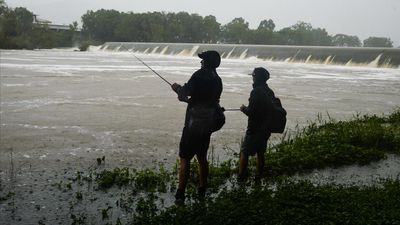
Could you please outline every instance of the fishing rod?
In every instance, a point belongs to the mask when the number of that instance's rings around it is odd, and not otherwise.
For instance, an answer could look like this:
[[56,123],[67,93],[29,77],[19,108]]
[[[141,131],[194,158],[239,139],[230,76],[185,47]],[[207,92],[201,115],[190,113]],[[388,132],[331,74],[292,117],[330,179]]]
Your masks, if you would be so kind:
[[229,108],[225,109],[224,107],[224,111],[240,111],[240,109],[236,108]]
[[133,55],[134,57],[147,67],[159,77],[164,81],[170,85],[168,86],[172,86],[172,84],[163,77],[149,66],[143,61],[134,54]]
[[[135,58],[147,67],[158,76],[164,81],[170,85],[168,86],[172,86],[173,85],[158,73],[154,70],[148,65],[138,57],[134,54],[132,54]],[[120,47],[124,47],[128,52],[130,50],[128,49],[122,44],[121,43]]]
[[[164,81],[170,85],[171,86],[173,85],[163,77],[148,65],[138,57],[134,54],[133,55],[134,57],[144,65],[147,67],[159,77]],[[240,111],[240,109],[238,108],[229,108],[225,109],[224,107],[223,111]]]

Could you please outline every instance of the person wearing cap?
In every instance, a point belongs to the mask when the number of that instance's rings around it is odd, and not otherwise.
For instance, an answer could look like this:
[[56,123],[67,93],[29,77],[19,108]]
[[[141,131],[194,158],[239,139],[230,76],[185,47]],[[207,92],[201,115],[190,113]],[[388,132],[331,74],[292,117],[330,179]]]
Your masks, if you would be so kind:
[[188,81],[182,86],[176,83],[171,85],[172,89],[178,94],[179,101],[188,102],[185,118],[185,122],[179,147],[180,166],[179,173],[179,185],[175,196],[177,204],[185,202],[185,191],[190,169],[190,161],[195,155],[199,164],[199,180],[198,193],[200,197],[204,197],[206,190],[208,174],[208,168],[207,153],[210,141],[212,131],[198,132],[191,127],[193,115],[196,113],[196,110],[200,110],[219,107],[219,101],[222,91],[222,81],[215,69],[220,66],[221,59],[219,53],[215,51],[206,51],[197,55],[202,59],[201,64],[201,68],[194,73]]
[[273,108],[272,100],[275,96],[274,92],[269,88],[267,83],[266,83],[270,76],[269,72],[264,67],[256,67],[251,74],[253,78],[253,89],[250,94],[248,106],[243,105],[239,108],[244,114],[248,116],[248,124],[245,135],[240,154],[239,165],[239,179],[244,179],[247,175],[247,169],[249,156],[257,155],[256,168],[256,178],[261,177],[264,169],[264,156],[266,149],[268,140],[271,134],[268,130],[268,115],[270,115]]

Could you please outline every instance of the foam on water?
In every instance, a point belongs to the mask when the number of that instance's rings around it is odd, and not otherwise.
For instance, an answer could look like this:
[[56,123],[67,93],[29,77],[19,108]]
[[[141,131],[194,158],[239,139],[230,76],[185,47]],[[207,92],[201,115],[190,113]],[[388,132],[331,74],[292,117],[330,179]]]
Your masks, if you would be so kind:
[[83,127],[79,126],[47,126],[31,124],[6,124],[4,123],[0,125],[3,127],[9,127],[14,126],[31,129],[44,130],[60,130],[65,129],[74,130],[81,134],[85,134],[89,133],[89,130]]
[[58,106],[67,105],[87,105],[91,106],[98,105],[96,106],[109,105],[131,107],[157,108],[162,108],[165,106],[161,104],[147,104],[139,102],[131,102],[133,101],[128,102],[127,100],[134,99],[140,99],[144,96],[137,96],[133,98],[129,97],[111,96],[109,97],[103,97],[80,99],[60,98],[40,98],[28,100],[16,101],[2,101],[1,104],[2,107],[6,107],[12,109],[11,112],[21,112],[40,108],[54,105]]
[[24,87],[24,86],[28,87],[32,86],[32,83],[24,84],[10,84],[2,83],[4,84],[0,84],[4,87]]
[[[116,51],[114,50],[125,51],[128,49],[135,49],[135,53],[144,53],[185,56],[192,56],[201,51],[212,49],[219,51],[223,59],[230,59],[234,58],[241,59],[245,59],[251,57],[269,61],[283,61],[292,63],[320,64],[370,67],[382,67],[399,68],[400,61],[399,50],[394,48],[355,48],[327,47],[305,46],[282,46],[260,45],[241,45],[219,44],[209,45],[211,44],[195,44],[173,43],[160,43],[110,42],[104,44],[100,51]],[[163,48],[163,51],[158,51],[157,48]]]
[[[54,110],[79,117],[90,120],[90,116],[84,116],[102,109],[107,113],[96,115],[97,119],[94,123],[104,123],[104,130],[118,129],[122,126],[126,129],[137,130],[146,129],[142,132],[134,131],[134,138],[142,138],[145,134],[158,141],[163,135],[151,135],[151,132],[173,129],[170,133],[174,138],[179,137],[186,104],[177,102],[176,95],[157,76],[131,54],[135,54],[155,70],[172,82],[185,83],[194,72],[200,68],[200,59],[189,52],[182,56],[158,54],[162,52],[167,53],[167,47],[161,47],[155,50],[152,46],[147,55],[142,53],[101,51],[97,52],[26,51],[2,51],[1,72],[2,97],[1,106],[2,122],[9,125],[22,124],[34,124],[24,129],[41,129],[41,131],[66,128],[59,127],[57,123],[42,125],[38,122],[50,117],[52,121],[69,120],[75,117],[61,118],[48,114]],[[358,112],[369,113],[380,113],[387,112],[394,106],[400,105],[400,70],[383,68],[353,67],[330,65],[269,61],[246,55],[246,59],[222,59],[221,65],[217,70],[223,81],[224,87],[221,104],[226,107],[230,106],[234,107],[247,103],[251,89],[252,79],[248,74],[254,67],[265,66],[271,73],[270,84],[276,95],[280,96],[289,113],[288,126],[299,124],[315,117],[318,112],[333,112],[334,116],[350,116]],[[226,129],[235,131],[238,136],[242,135],[246,125],[246,119],[241,113],[229,113]],[[223,135],[225,131],[221,131],[221,139],[218,144],[227,140],[228,144],[235,135]],[[19,57],[33,60],[12,60]],[[57,63],[46,61],[53,58]],[[250,53],[244,49],[240,53]],[[102,138],[100,130],[97,137]],[[165,144],[169,140],[161,140]]]

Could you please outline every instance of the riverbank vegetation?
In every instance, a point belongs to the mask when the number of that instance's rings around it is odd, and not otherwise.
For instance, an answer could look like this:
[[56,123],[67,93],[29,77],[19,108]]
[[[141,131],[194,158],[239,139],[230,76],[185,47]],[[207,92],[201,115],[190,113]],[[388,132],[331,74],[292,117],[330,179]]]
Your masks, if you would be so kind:
[[242,17],[235,18],[230,22],[224,25],[220,24],[212,14],[204,17],[197,14],[190,14],[186,12],[171,13],[161,12],[150,12],[144,13],[124,12],[102,9],[95,11],[90,10],[81,17],[82,23],[82,31],[78,32],[77,22],[71,23],[69,31],[52,31],[44,24],[33,23],[33,13],[22,7],[8,8],[4,0],[0,0],[0,48],[25,48],[29,49],[40,48],[65,47],[75,45],[81,46],[80,50],[85,50],[89,44],[97,44],[109,41],[126,42],[156,42],[179,43],[218,43],[241,44],[288,45],[319,46],[374,47],[393,47],[393,43],[390,38],[382,37],[370,37],[361,42],[358,36],[342,34],[329,34],[325,28],[315,28],[309,23],[301,21],[291,26],[276,30],[276,26],[273,20],[269,19],[262,20],[256,29],[250,28],[248,22]]
[[381,37],[368,37],[363,44],[357,36],[342,34],[329,35],[325,28],[315,28],[309,23],[300,21],[292,26],[277,30],[274,21],[270,19],[261,20],[257,28],[251,29],[248,22],[242,17],[235,18],[230,22],[224,25],[220,24],[217,20],[215,16],[211,15],[203,17],[197,14],[190,14],[186,12],[171,13],[159,12],[136,13],[130,12],[126,13],[113,10],[108,10],[102,9],[95,11],[89,11],[82,16],[82,27],[83,35],[87,38],[103,42],[107,41],[130,42],[160,42],[183,43],[219,43],[242,44],[288,45],[321,46],[337,46],[360,47],[364,45],[366,47],[393,47],[393,43],[389,38]]
[[[238,164],[236,157],[223,162],[210,161],[209,187],[206,198],[199,198],[196,193],[198,167],[196,162],[192,163],[190,180],[188,185],[186,205],[178,206],[173,204],[173,195],[176,190],[178,165],[167,170],[162,163],[155,167],[137,170],[130,168],[106,168],[107,159],[102,157],[86,172],[77,172],[72,177],[52,185],[72,197],[69,201],[70,223],[77,224],[261,224],[400,224],[400,176],[384,179],[377,178],[374,183],[360,185],[350,181],[346,184],[336,184],[332,182],[312,182],[306,179],[294,179],[291,175],[297,174],[301,176],[315,170],[356,164],[366,165],[386,158],[388,154],[400,155],[400,108],[387,116],[367,115],[358,115],[347,121],[337,121],[331,118],[327,120],[320,119],[299,130],[295,137],[287,137],[280,143],[269,148],[266,155],[266,175],[260,179],[249,177],[245,182],[236,179]],[[14,197],[12,192],[0,199],[5,202]],[[251,174],[255,173],[254,160],[250,166]],[[98,214],[93,214],[93,206]]]
[[33,49],[40,48],[71,47],[79,41],[78,23],[75,22],[70,25],[68,30],[53,30],[49,28],[49,24],[45,23],[39,23],[34,21],[34,13],[23,7],[11,8],[7,7],[4,1],[0,0],[0,49]]

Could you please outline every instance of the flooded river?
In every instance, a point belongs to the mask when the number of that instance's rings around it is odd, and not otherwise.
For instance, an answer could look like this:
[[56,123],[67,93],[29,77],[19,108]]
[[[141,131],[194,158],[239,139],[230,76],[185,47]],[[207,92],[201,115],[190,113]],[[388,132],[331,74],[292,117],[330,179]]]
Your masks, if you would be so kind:
[[[96,164],[96,159],[105,155],[107,166],[151,167],[161,162],[171,166],[176,161],[179,142],[184,120],[185,103],[179,102],[176,95],[169,86],[136,59],[133,54],[139,57],[169,81],[183,84],[189,79],[191,74],[200,67],[200,59],[195,57],[106,51],[76,52],[71,50],[9,51],[1,50],[0,55],[1,94],[0,125],[0,186],[9,188],[10,181],[14,182],[12,186],[25,191],[28,197],[30,188],[38,183],[56,179],[60,172],[82,170]],[[366,66],[344,66],[266,61],[253,58],[248,59],[223,59],[221,65],[217,70],[223,81],[223,92],[220,104],[226,108],[239,108],[241,104],[247,104],[252,82],[251,77],[247,75],[254,67],[265,66],[271,73],[270,86],[281,100],[288,113],[287,132],[295,132],[297,127],[307,126],[309,120],[316,120],[318,114],[325,118],[329,116],[338,119],[351,119],[354,114],[388,114],[400,105],[400,69],[380,68],[373,68]],[[220,160],[230,157],[239,151],[239,145],[247,125],[247,119],[241,112],[226,112],[226,123],[222,130],[212,135],[211,145],[214,149],[215,157]],[[9,216],[9,208],[3,205],[0,209],[0,214],[6,211]],[[281,135],[273,135],[272,143],[279,141]],[[396,159],[395,168],[399,166],[400,162]]]
[[[3,171],[10,157],[22,162],[46,164],[55,160],[76,164],[78,158],[80,163],[103,155],[115,162],[133,166],[141,166],[150,164],[154,161],[164,161],[170,163],[175,161],[183,122],[186,104],[178,101],[171,88],[137,60],[130,52],[78,52],[62,50],[43,50],[41,51],[1,51],[1,163]],[[336,119],[349,119],[357,113],[382,114],[391,112],[396,106],[400,106],[400,69],[334,66],[310,64],[265,61],[254,59],[241,60],[237,59],[223,59],[218,72],[222,79],[224,89],[220,103],[226,108],[237,108],[248,101],[252,80],[247,74],[255,67],[264,66],[271,72],[270,86],[281,99],[288,112],[288,130],[293,131],[297,125],[304,126],[310,120],[315,120],[319,113],[325,117],[329,115]],[[192,73],[200,67],[200,59],[195,57],[170,56],[134,53],[171,82],[185,83]],[[214,134],[211,142],[219,156],[227,149],[237,151],[247,123],[246,117],[241,112],[226,112],[227,121],[222,130]]]

